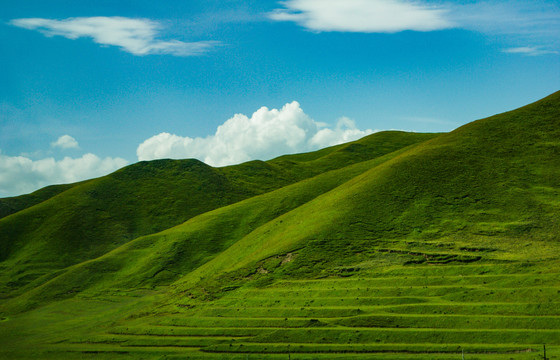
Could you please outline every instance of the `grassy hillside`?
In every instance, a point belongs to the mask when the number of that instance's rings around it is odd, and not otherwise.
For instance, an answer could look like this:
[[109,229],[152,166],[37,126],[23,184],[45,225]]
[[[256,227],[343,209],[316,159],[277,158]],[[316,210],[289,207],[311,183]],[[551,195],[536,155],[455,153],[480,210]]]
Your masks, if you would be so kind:
[[[289,264],[293,269],[292,275],[313,276],[359,258],[342,255],[363,254],[381,243],[416,243],[422,246],[431,241],[445,242],[449,246],[464,244],[468,248],[487,248],[484,244],[495,241],[513,246],[524,241],[537,241],[542,252],[538,259],[555,257],[556,253],[544,253],[556,244],[559,226],[560,184],[560,158],[558,154],[560,143],[560,94],[557,93],[539,102],[515,111],[478,121],[413,147],[393,158],[374,167],[337,188],[270,222],[237,243],[210,263],[197,270],[205,278],[204,267],[215,273],[237,269],[275,255],[301,248],[299,259]],[[532,248],[527,251],[539,251]]]
[[[313,153],[285,156],[266,162],[254,162],[217,170],[194,162],[202,183],[218,174],[234,189],[246,197],[208,210],[200,209],[187,220],[158,233],[154,227],[141,236],[118,243],[93,256],[17,287],[1,304],[0,355],[35,358],[255,358],[326,358],[437,359],[460,358],[462,351],[468,359],[542,359],[542,344],[547,344],[548,358],[560,360],[560,245],[558,241],[560,205],[560,92],[517,110],[474,122],[444,135],[423,135],[389,132]],[[16,233],[18,217],[37,210],[81,189],[86,183],[6,218]],[[16,256],[29,252],[29,244],[20,248],[12,247],[2,266],[26,273]],[[178,162],[141,164],[127,177],[118,172],[110,176],[122,177],[123,186],[146,178],[144,165],[181,164]],[[162,200],[158,198],[160,219],[173,216],[173,196]],[[107,228],[107,242],[119,231]],[[95,187],[102,198],[110,189]]]
[[[336,169],[367,159],[371,159],[403,147],[432,138],[434,134],[411,134],[395,132],[387,132],[373,135],[353,143],[336,146],[306,155],[307,159],[302,159],[302,155],[288,156],[268,162],[254,161],[239,165],[221,168],[213,168],[197,160],[160,160],[135,164],[104,177],[69,186],[67,190],[0,220],[0,257],[1,263],[0,287],[4,296],[13,296],[48,280],[60,270],[87,260],[96,258],[138,237],[164,230],[205,212],[255,196],[313,176],[329,169]],[[355,146],[359,146],[363,153],[354,159],[348,155]],[[30,195],[22,197],[29,206],[32,202]],[[65,189],[62,185],[55,190]]]
[[43,202],[71,188],[74,184],[66,184],[64,185],[51,185],[36,191],[30,194],[5,198],[0,198],[0,219],[7,216]]

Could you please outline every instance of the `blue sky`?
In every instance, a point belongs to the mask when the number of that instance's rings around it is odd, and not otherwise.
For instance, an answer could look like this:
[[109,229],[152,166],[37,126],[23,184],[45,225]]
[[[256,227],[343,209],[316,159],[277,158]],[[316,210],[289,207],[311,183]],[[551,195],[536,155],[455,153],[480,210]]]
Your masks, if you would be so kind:
[[446,1],[408,0],[168,1],[61,1],[7,0],[0,17],[0,197],[24,194],[49,184],[71,182],[102,175],[139,160],[195,157],[217,167],[253,159],[266,159],[286,153],[308,151],[357,138],[379,130],[394,129],[423,132],[445,132],[476,119],[517,108],[560,89],[560,6],[557,1]]

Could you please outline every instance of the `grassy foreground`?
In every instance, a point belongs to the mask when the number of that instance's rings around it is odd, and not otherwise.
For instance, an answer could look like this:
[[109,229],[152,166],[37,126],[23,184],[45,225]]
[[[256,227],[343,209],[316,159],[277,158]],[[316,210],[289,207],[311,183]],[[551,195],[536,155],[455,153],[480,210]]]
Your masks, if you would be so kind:
[[114,294],[101,300],[77,297],[14,316],[4,322],[2,352],[6,358],[91,359],[225,359],[332,359],[374,358],[385,359],[461,359],[462,351],[466,359],[542,359],[543,342],[547,344],[547,359],[560,359],[560,313],[558,273],[550,272],[551,267],[557,269],[557,259],[552,263],[530,264],[524,261],[503,263],[490,261],[477,264],[452,263],[444,265],[394,265],[381,268],[370,267],[350,276],[334,276],[318,279],[277,281],[266,286],[249,285],[233,290],[212,301],[194,301],[187,297],[168,303],[168,297],[151,293]]
[[[309,153],[218,169],[199,163],[163,162],[138,164],[108,177],[0,203],[22,208],[0,219],[0,239],[4,250],[0,283],[6,291],[0,303],[0,358],[91,359],[359,359],[542,359],[545,343],[548,359],[560,359],[560,125],[560,92],[531,105],[465,125],[449,134],[380,133],[353,143]],[[167,169],[174,169],[170,187],[198,178],[201,188],[190,187],[197,204],[213,197],[212,207],[194,210],[182,221],[175,217],[176,205],[188,200],[172,192],[157,196],[156,187],[166,183]],[[117,199],[105,202],[102,183],[119,179],[125,200],[147,191],[158,205],[136,212],[127,206],[119,207]],[[89,215],[92,194],[108,220],[104,224],[97,215],[86,221],[88,234],[101,240],[75,244],[85,226],[78,221],[56,222],[52,208]],[[113,239],[109,229],[134,222],[142,223],[142,231]],[[220,184],[227,184],[235,196],[224,202]],[[62,252],[76,255],[66,262],[54,261]],[[77,208],[70,205],[76,197],[88,199]],[[146,182],[146,171],[161,174]],[[65,247],[60,247],[59,231],[64,231]],[[209,191],[208,180],[216,190]]]

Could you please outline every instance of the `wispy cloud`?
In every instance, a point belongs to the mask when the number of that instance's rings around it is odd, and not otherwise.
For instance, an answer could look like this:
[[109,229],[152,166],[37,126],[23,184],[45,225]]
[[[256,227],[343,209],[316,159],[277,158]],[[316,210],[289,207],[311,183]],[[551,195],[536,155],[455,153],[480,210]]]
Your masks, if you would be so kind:
[[392,33],[406,30],[425,31],[431,31],[449,28],[455,26],[446,16],[447,10],[439,7],[431,6],[417,2],[413,2],[401,0],[379,0],[375,1],[365,0],[289,0],[281,3],[284,8],[274,10],[269,16],[272,20],[283,21],[292,21],[310,30],[317,31],[330,31],[376,33]]
[[70,149],[74,148],[75,149],[79,148],[79,145],[76,139],[69,135],[61,135],[57,140],[57,141],[51,143],[52,148],[53,147],[57,147],[63,149]]
[[461,28],[487,34],[497,39],[501,39],[510,45],[504,52],[508,53],[535,56],[559,53],[557,50],[560,46],[560,7],[557,3],[539,0],[529,2],[513,0],[490,0],[450,6],[449,18]]
[[161,158],[196,158],[214,166],[220,166],[234,164],[255,159],[260,159],[264,160],[285,154],[309,151],[357,139],[373,132],[371,129],[363,130],[358,129],[353,121],[344,117],[340,119],[334,128],[322,123],[317,122],[310,118],[301,108],[299,103],[294,101],[279,109],[270,109],[263,107],[253,113],[251,117],[241,114],[236,114],[218,127],[215,134],[204,138],[190,138],[167,133],[161,133],[146,140],[137,148],[137,155],[139,160],[151,160]]
[[[293,22],[309,30],[319,32],[335,31],[339,32],[392,33],[408,30],[417,31],[433,31],[453,28],[474,31],[492,36],[520,50],[507,52],[536,56],[555,53],[560,46],[560,8],[557,3],[540,0],[533,1],[505,0],[469,1],[452,2],[448,1],[430,2],[426,0],[409,1],[408,0],[288,0],[280,3],[282,7],[275,10],[268,15],[271,20]],[[535,50],[523,52],[522,48]]]
[[108,46],[116,46],[127,52],[135,55],[168,54],[176,56],[190,56],[201,55],[216,46],[219,42],[211,41],[187,42],[176,40],[159,40],[163,26],[158,22],[147,19],[139,19],[120,17],[77,17],[60,20],[56,20],[40,18],[26,18],[10,20],[10,24],[19,27],[31,30],[36,30],[47,36],[61,36],[71,39],[86,37],[90,38],[96,43]]
[[504,53],[519,54],[529,56],[537,56],[551,54],[559,54],[559,52],[558,51],[548,50],[544,50],[540,48],[536,47],[515,47],[513,48],[508,48],[503,50]]
[[450,10],[449,16],[451,20],[455,22],[462,28],[488,33],[505,35],[547,38],[556,37],[560,28],[560,9],[558,5],[551,2],[539,0],[529,2],[512,0],[511,1],[497,0],[489,0],[487,1],[470,2],[465,4],[451,4],[447,6]]

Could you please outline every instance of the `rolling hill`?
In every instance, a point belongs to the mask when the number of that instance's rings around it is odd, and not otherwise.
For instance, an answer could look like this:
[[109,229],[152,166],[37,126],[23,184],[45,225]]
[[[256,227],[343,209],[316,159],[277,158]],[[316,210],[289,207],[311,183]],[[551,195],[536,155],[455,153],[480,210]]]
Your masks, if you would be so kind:
[[542,100],[516,110],[479,120],[445,134],[377,133],[357,141],[305,154],[288,155],[265,162],[259,161],[215,169],[195,160],[140,162],[104,177],[75,184],[48,188],[27,196],[0,200],[0,238],[1,300],[0,355],[17,358],[321,358],[445,359],[465,355],[470,359],[542,359],[542,344],[547,344],[548,359],[560,358],[560,148],[560,91]]
[[[267,192],[315,175],[323,171],[345,166],[384,154],[430,138],[433,134],[406,134],[387,132],[353,143],[324,149],[313,154],[287,156],[267,162],[256,161],[223,168],[213,168],[197,160],[163,160],[137,163],[104,177],[72,185],[62,185],[44,189],[32,194],[3,200],[0,204],[7,208],[9,204],[18,204],[21,210],[0,220],[0,258],[3,262],[1,284],[4,294],[10,296],[22,291],[30,283],[34,286],[47,279],[56,271],[100,256],[140,236],[158,232],[184,222],[193,216]],[[363,149],[363,153],[355,157],[349,156],[357,146]]]

